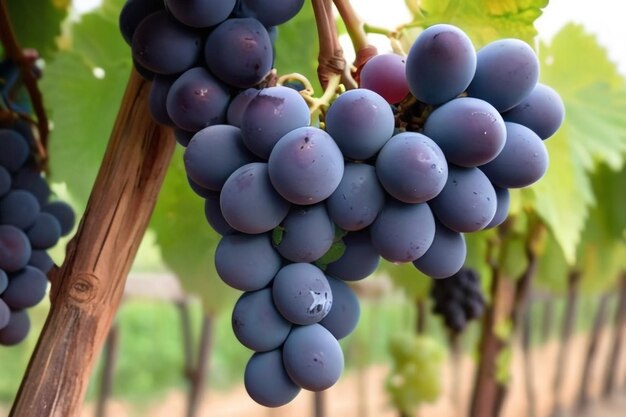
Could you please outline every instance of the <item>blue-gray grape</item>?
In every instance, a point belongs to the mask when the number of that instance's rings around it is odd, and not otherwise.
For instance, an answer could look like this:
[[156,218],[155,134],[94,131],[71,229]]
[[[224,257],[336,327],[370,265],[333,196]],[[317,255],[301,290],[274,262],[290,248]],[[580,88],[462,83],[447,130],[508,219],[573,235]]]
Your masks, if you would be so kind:
[[433,278],[447,278],[457,273],[463,266],[466,259],[467,249],[464,236],[447,228],[439,222],[436,222],[436,227],[435,236],[432,244],[425,254],[412,263],[421,272]]
[[248,150],[243,143],[240,128],[228,125],[214,125],[206,128],[196,133],[186,149],[184,155],[184,162],[187,175],[196,183],[204,188],[215,191],[220,191],[224,183],[233,172],[242,166],[252,162],[256,159]]
[[156,75],[151,84],[149,98],[149,107],[152,118],[158,123],[167,126],[172,126],[175,125],[167,111],[167,96],[173,83],[176,79],[175,77],[163,75]]
[[277,349],[269,352],[256,353],[251,357],[247,364],[244,375],[244,383],[247,392],[252,399],[259,404],[266,407],[279,407],[285,405],[293,400],[297,396],[301,389],[292,381],[285,370],[283,363],[283,353],[281,349]]
[[506,139],[506,130],[503,118],[495,108],[485,101],[468,97],[455,99],[443,105],[430,114],[424,127],[424,134],[437,143],[444,153],[447,161],[458,166],[471,167],[482,165],[491,161],[500,153],[504,146]]
[[323,256],[332,246],[334,239],[334,226],[328,215],[326,208],[322,202],[318,204],[309,206],[292,206],[288,214],[281,224],[282,234],[280,241],[276,246],[278,251],[282,257],[292,262],[314,262]]
[[250,88],[240,92],[240,93],[235,96],[229,105],[227,112],[227,120],[228,124],[241,128],[243,123],[243,116],[246,109],[250,102],[258,95],[261,90],[254,88]]
[[69,204],[61,201],[55,201],[47,204],[42,207],[41,211],[52,214],[59,222],[61,229],[61,235],[64,236],[68,235],[73,229],[76,221],[76,216],[74,211]]
[[322,271],[314,265],[307,263],[295,263],[284,266],[275,276],[272,287],[273,300],[278,311],[291,323],[302,325],[317,323],[327,315],[331,308],[333,300],[331,290],[327,279]]
[[450,165],[448,180],[443,190],[436,198],[429,202],[430,207],[440,222],[450,229],[460,233],[476,232],[486,227],[495,215],[497,203],[495,191],[488,178],[477,168],[464,168]]
[[217,193],[218,195],[220,194],[216,192],[205,188],[198,184],[194,181],[188,176],[187,175],[187,180],[190,187],[194,193],[200,197],[205,198],[214,197]]
[[0,295],[4,292],[8,285],[8,277],[7,273],[4,270],[0,268]]
[[10,191],[12,182],[12,178],[10,172],[5,168],[2,166],[0,166],[0,198]]
[[250,235],[238,233],[234,233],[222,237],[217,247],[215,255],[215,267],[221,279],[228,285],[242,291],[255,291],[266,287],[272,280],[281,267],[282,261],[279,255],[273,247],[269,234]]
[[344,174],[338,187],[326,201],[329,215],[333,222],[342,229],[348,231],[355,231],[363,229],[371,225],[384,205],[385,199],[385,193],[378,180],[375,168],[369,164],[359,163],[346,163],[344,170]]
[[540,138],[544,140],[552,136],[559,128],[563,122],[565,115],[565,106],[559,94],[552,88],[544,84],[538,83],[530,94],[519,104],[510,110],[503,114],[504,120],[524,125],[534,131]]
[[205,198],[205,205],[204,210],[207,221],[212,228],[220,235],[227,235],[236,231],[228,224],[221,211],[219,193],[214,193],[212,194],[207,194]]
[[257,162],[245,165],[234,172],[226,181],[221,191],[220,198],[221,212],[229,225],[240,232],[252,234],[262,233],[272,230],[281,223],[288,213],[290,206],[289,202],[282,198],[272,186],[268,172],[268,164]]
[[426,203],[408,204],[389,199],[378,217],[371,227],[370,232],[373,246],[382,257],[392,262],[402,263],[414,261],[423,255],[432,244],[435,233],[435,222],[432,212]]
[[539,75],[539,63],[536,55],[529,45],[518,39],[502,39],[493,42],[480,49],[477,54],[477,63],[476,74],[467,90],[470,96],[485,100],[495,107],[500,112],[504,112],[520,104],[532,91],[537,83]]
[[39,303],[44,297],[47,289],[48,281],[46,275],[38,269],[30,266],[26,266],[20,271],[10,275],[9,284],[7,288],[1,296],[5,303],[14,310],[18,310],[33,307]]
[[375,155],[393,135],[395,123],[394,116],[390,106],[384,98],[372,91],[362,88],[360,89],[350,90],[342,94],[329,108],[325,119],[326,129],[336,142],[346,158],[357,160],[367,160]]
[[457,27],[445,24],[439,24],[430,27],[422,32],[412,46],[406,59],[406,76],[410,90],[417,99],[427,104],[441,104],[454,98],[466,90],[475,74],[477,62],[476,53],[469,37]]
[[51,213],[41,212],[35,222],[26,232],[27,235],[33,249],[49,249],[57,244],[61,236],[61,226],[58,220]]
[[182,23],[188,26],[199,28],[204,28],[214,26],[222,22],[227,19],[235,7],[236,0],[164,0],[168,9],[173,16]]
[[257,352],[264,352],[276,349],[280,347],[286,339],[292,328],[292,324],[285,319],[275,308],[272,298],[272,290],[268,288],[257,291],[244,293],[235,304],[232,315],[232,325],[233,331],[239,342],[248,348]]
[[227,19],[210,33],[207,39],[204,51],[206,63],[211,72],[226,84],[240,88],[247,88],[252,87],[260,83],[272,68],[273,58],[273,51],[270,37],[266,29],[258,20],[251,18]]
[[344,359],[341,347],[333,335],[321,325],[313,324],[294,328],[288,337],[283,347],[283,362],[288,375],[297,385],[305,389],[318,392],[328,389],[336,383],[340,377],[344,366]]
[[54,261],[52,259],[45,250],[32,250],[32,252],[29,260],[28,265],[32,266],[40,270],[46,275],[51,270],[54,265]]
[[[7,304],[1,299],[0,300],[0,330],[1,330],[9,324],[11,315],[11,311]],[[0,295],[1,293],[3,291],[0,291]],[[0,280],[1,282],[1,277]]]
[[537,181],[544,175],[548,168],[549,158],[545,145],[539,136],[527,127],[516,123],[506,122],[507,134],[506,143],[501,153],[491,162],[480,167],[492,183],[503,188],[520,188],[525,187]]
[[381,184],[390,195],[399,200],[406,203],[421,203],[430,200],[440,193],[444,186],[448,175],[448,168],[445,156],[440,147],[430,138],[421,134],[412,132],[406,132],[395,135],[381,150],[376,162],[376,171]]
[[327,265],[325,272],[328,275],[346,281],[355,281],[363,279],[371,275],[377,268],[380,262],[380,256],[371,241],[369,229],[365,229],[361,231],[348,233],[343,239],[345,246],[345,251],[340,259]]
[[13,178],[12,185],[13,189],[27,191],[35,197],[41,206],[45,205],[50,197],[51,191],[45,178],[42,176],[40,171],[34,167],[26,166],[16,172]]
[[238,13],[244,16],[256,18],[267,27],[279,25],[288,21],[295,17],[304,4],[304,0],[283,0],[278,2],[273,0],[241,0],[241,9]]
[[358,298],[352,289],[344,282],[331,277],[327,277],[333,296],[333,303],[329,312],[320,323],[324,327],[331,332],[334,337],[339,340],[349,335],[356,327],[358,323],[360,315],[360,307]]
[[195,134],[195,132],[185,131],[187,130],[181,129],[176,127],[175,129],[174,127],[174,133],[177,143],[182,146],[186,148],[191,140]]
[[10,273],[18,271],[28,264],[31,254],[31,247],[29,239],[23,231],[11,225],[0,225],[0,269]]
[[510,205],[510,194],[508,189],[495,186],[494,187],[496,193],[497,203],[496,213],[493,218],[486,228],[492,228],[498,226],[504,222],[507,218]]
[[8,129],[0,129],[0,143],[2,147],[2,151],[0,154],[0,166],[2,166],[11,172],[17,171],[27,160],[29,153],[28,143],[24,137],[16,131]]
[[23,309],[18,311],[12,311],[10,316],[9,323],[4,328],[0,329],[0,345],[9,346],[13,346],[22,342],[26,337],[30,329],[30,320],[27,313]]
[[119,22],[120,31],[125,41],[130,45],[132,45],[132,37],[139,23],[149,15],[163,8],[163,0],[127,0],[120,13]]
[[[256,93],[246,106],[241,119],[241,126],[243,134],[244,142],[251,151],[258,156],[267,159],[275,145],[282,137],[295,129],[308,126],[310,121],[310,115],[308,105],[299,93],[292,89],[282,86],[264,88]],[[242,98],[240,106],[244,107],[246,98]]]
[[314,127],[304,127],[292,131],[280,139],[273,149],[268,161],[269,175],[273,186],[283,198],[295,204],[308,205],[319,203],[329,197],[337,188],[342,178],[344,171],[344,163],[343,156],[337,145],[329,135],[324,131]]
[[196,67],[185,72],[173,83],[167,96],[167,110],[171,119],[179,128],[190,131],[198,131],[208,126],[221,123],[225,120],[226,112],[230,98],[229,90],[203,67]]
[[202,37],[200,32],[183,25],[176,20],[164,9],[151,14],[141,21],[134,32],[132,39],[132,53],[137,62],[148,70],[158,74],[177,74],[187,70],[195,64],[200,54]]
[[12,190],[3,197],[0,201],[0,224],[11,225],[21,229],[26,229],[33,225],[37,218],[40,212],[40,204],[32,193],[22,190]]

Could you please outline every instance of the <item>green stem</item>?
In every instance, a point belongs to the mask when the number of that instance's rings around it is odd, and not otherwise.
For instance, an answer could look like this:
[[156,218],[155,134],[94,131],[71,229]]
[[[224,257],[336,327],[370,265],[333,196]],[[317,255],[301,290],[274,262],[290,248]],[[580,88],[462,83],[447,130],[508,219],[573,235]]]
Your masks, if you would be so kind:
[[349,0],[333,0],[346,26],[349,35],[356,51],[367,48],[369,45],[363,22],[357,14]]

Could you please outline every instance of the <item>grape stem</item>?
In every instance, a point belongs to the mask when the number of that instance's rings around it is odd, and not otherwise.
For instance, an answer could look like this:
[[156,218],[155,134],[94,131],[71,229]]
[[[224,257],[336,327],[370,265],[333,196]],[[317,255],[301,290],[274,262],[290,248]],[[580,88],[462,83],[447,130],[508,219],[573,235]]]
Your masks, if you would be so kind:
[[377,49],[372,45],[368,41],[363,22],[358,15],[349,0],[333,0],[345,24],[353,45],[356,52],[356,56],[352,71],[353,78],[358,82],[361,69],[367,61],[378,54]]
[[[35,141],[37,150],[40,160],[40,166],[43,171],[47,171],[48,156],[47,153],[47,147],[49,132],[49,126],[48,119],[43,102],[41,91],[39,89],[36,78],[32,71],[33,64],[33,60],[26,57],[19,45],[9,17],[6,0],[0,0],[0,39],[5,50],[7,57],[13,61],[20,69],[21,76],[30,98],[37,117],[37,126],[39,133],[39,138]],[[33,121],[21,115],[17,116],[28,121]]]
[[315,17],[318,34],[319,44],[318,67],[317,71],[319,80],[322,87],[326,90],[332,77],[338,74],[343,76],[346,69],[346,64],[342,49],[339,42],[337,29],[335,24],[332,7],[332,0],[312,0],[312,4]]

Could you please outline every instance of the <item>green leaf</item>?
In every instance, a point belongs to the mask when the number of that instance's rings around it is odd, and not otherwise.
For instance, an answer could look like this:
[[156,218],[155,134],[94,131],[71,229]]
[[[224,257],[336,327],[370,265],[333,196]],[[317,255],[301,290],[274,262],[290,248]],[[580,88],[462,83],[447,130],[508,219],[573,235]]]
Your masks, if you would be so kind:
[[61,24],[67,16],[69,7],[72,3],[68,0],[7,0],[10,18],[17,38],[22,48],[35,48],[43,58],[50,58],[57,49],[57,39],[61,34]]
[[542,13],[542,9],[547,6],[549,0],[476,0],[472,1],[460,0],[422,0],[420,4],[422,13],[414,14],[414,22],[424,27],[431,26],[435,24],[444,23],[456,25],[466,32],[477,48],[497,39],[509,37],[519,38],[531,44],[537,33],[534,22]]
[[586,34],[580,25],[569,24],[558,33],[550,46],[542,45],[540,53],[542,80],[561,94],[566,108],[566,120],[557,134],[546,142],[550,156],[550,166],[545,177],[530,188],[534,206],[538,214],[546,223],[562,248],[566,260],[571,264],[575,263],[576,253],[590,208],[595,202],[589,175],[600,163],[605,163],[617,170],[623,163],[626,150],[626,101],[626,86],[615,65],[609,60],[606,52],[592,35]]
[[204,201],[191,190],[187,182],[183,159],[183,150],[179,147],[174,156],[163,185],[150,227],[157,233],[157,242],[161,249],[163,258],[169,268],[177,275],[186,291],[197,294],[201,297],[205,310],[210,313],[217,312],[227,305],[232,305],[238,293],[222,282],[215,269],[214,262],[215,249],[221,237],[207,224],[204,213]]
[[[51,171],[53,181],[65,182],[80,206],[84,207],[94,182],[116,117],[131,68],[130,50],[119,34],[116,15],[98,10],[83,16],[81,21],[74,24],[68,29],[71,48],[59,52],[47,66],[41,86],[54,127],[50,139]],[[98,68],[104,72],[104,78],[98,78],[93,72]]]
[[425,275],[415,268],[412,263],[408,263],[397,265],[383,260],[380,265],[379,271],[384,271],[392,280],[395,286],[402,289],[410,300],[419,300],[427,298],[431,288],[433,279]]

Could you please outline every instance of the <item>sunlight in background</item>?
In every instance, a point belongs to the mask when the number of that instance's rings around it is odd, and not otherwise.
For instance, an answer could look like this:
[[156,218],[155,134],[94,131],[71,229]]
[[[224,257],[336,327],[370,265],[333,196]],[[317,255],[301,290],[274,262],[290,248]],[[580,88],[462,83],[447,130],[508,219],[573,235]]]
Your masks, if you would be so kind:
[[[626,27],[621,21],[626,13],[626,2],[622,0],[597,0],[591,3],[587,0],[551,0],[543,16],[536,22],[542,40],[548,41],[568,22],[582,23],[588,31],[597,35],[600,43],[608,49],[610,58],[618,63],[620,72],[626,75]],[[373,25],[392,29],[410,20],[410,16],[403,0],[387,0],[382,8],[380,2],[369,0],[353,0],[354,6],[359,13],[363,20]],[[103,0],[73,0],[73,7],[79,13],[85,13],[99,6]],[[383,35],[370,35],[371,42],[378,47],[381,52],[390,50],[389,43]],[[343,36],[341,42],[350,63],[354,60],[354,54],[348,37]]]

